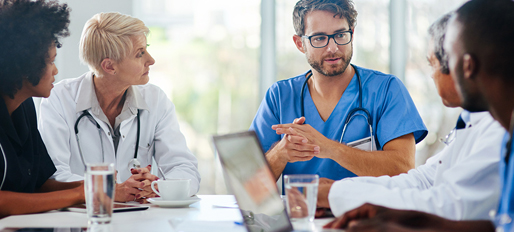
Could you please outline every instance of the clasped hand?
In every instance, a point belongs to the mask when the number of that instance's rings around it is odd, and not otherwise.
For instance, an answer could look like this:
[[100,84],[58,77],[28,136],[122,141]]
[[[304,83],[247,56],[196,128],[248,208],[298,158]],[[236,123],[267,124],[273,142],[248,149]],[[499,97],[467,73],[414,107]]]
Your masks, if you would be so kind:
[[294,122],[290,124],[283,124],[273,125],[272,128],[278,134],[284,134],[283,139],[275,146],[281,149],[287,159],[288,162],[307,161],[311,159],[315,156],[321,158],[330,158],[329,146],[333,141],[327,138],[311,126],[307,124],[304,124],[306,118],[302,117],[294,120]]
[[115,201],[120,202],[137,201],[140,203],[146,203],[146,198],[156,197],[156,194],[152,190],[150,186],[152,182],[159,179],[158,177],[150,173],[151,169],[151,165],[146,166],[148,167],[136,169],[131,169],[132,176],[122,183],[116,184]]

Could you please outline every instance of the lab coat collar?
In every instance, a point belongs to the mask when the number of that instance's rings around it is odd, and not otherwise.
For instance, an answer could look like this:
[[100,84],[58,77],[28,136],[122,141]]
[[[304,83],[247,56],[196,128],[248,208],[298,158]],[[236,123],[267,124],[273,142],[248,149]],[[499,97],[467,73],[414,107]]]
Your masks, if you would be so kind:
[[[98,102],[95,91],[94,87],[93,78],[93,73],[91,72],[86,73],[81,87],[77,96],[77,102],[76,111],[77,113],[81,112],[85,110],[91,109],[94,114],[99,115],[101,110],[102,110]],[[137,115],[138,109],[149,111],[149,107],[144,100],[139,90],[136,86],[130,86],[127,91],[126,96],[125,104],[133,115]]]
[[92,108],[92,103],[95,102],[98,104],[98,100],[97,100],[94,88],[92,79],[93,73],[89,72],[83,75],[85,76],[83,79],[77,95],[77,100],[76,111],[77,113]]
[[143,98],[142,94],[136,86],[130,86],[127,91],[126,102],[126,103],[133,115],[137,114],[138,109],[150,111],[148,106]]

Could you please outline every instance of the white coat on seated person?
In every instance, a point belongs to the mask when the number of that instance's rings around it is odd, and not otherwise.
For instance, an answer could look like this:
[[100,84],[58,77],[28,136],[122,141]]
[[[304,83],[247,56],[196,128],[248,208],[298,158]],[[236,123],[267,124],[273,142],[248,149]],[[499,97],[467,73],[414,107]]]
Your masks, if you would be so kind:
[[[494,120],[488,112],[480,112],[478,113],[469,113],[469,120],[465,129],[456,130],[455,139],[439,153],[427,160],[426,164],[411,170],[407,173],[392,177],[387,176],[377,177],[363,177],[349,178],[333,183],[329,193],[329,201],[331,209],[336,217],[365,203],[370,203],[397,209],[416,210],[438,215],[445,218],[456,220],[488,220],[490,211],[498,207],[500,189],[499,166],[501,144],[505,131],[498,122]],[[462,115],[469,112],[464,111]]]
[[79,149],[75,136],[74,125],[83,110],[87,110],[101,127],[104,157],[102,157],[102,151],[98,129],[86,116],[81,119],[78,127],[79,133],[80,147],[87,163],[102,162],[102,158],[108,163],[114,163],[118,172],[117,179],[118,183],[127,180],[131,175],[128,165],[134,156],[137,133],[137,111],[140,110],[140,138],[138,150],[138,160],[143,168],[152,164],[152,155],[165,174],[166,178],[178,178],[191,179],[190,190],[191,196],[199,191],[200,176],[197,167],[197,159],[187,147],[185,138],[180,131],[175,107],[162,90],[153,84],[137,85],[131,86],[127,91],[127,99],[124,107],[128,107],[127,111],[123,110],[120,116],[129,113],[129,117],[121,122],[119,131],[121,136],[116,153],[114,147],[109,124],[99,119],[101,109],[96,98],[92,78],[92,72],[88,72],[77,78],[66,79],[56,84],[49,98],[42,100],[40,110],[39,129],[45,144],[57,169],[52,178],[61,181],[75,181],[84,179],[84,164],[80,156]]

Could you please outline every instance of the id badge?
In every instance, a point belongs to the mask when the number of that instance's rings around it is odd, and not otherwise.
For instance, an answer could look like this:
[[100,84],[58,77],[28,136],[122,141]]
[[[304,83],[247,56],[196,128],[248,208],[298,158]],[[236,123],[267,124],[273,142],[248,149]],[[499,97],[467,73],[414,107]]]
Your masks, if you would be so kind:
[[376,151],[376,144],[374,141],[374,136],[369,136],[371,137],[368,137],[351,142],[346,144],[346,145],[350,147],[355,148],[366,151]]

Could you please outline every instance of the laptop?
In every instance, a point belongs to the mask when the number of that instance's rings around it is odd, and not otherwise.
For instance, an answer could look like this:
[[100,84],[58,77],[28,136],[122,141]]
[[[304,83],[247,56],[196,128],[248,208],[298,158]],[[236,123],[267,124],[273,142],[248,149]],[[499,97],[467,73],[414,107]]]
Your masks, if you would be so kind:
[[[289,218],[284,204],[279,193],[276,183],[257,136],[254,131],[245,131],[243,132],[212,136],[214,147],[219,157],[222,166],[224,178],[228,188],[234,195],[239,206],[245,226],[249,232],[260,231],[270,232],[295,231]],[[324,231],[345,231],[343,230],[331,230],[321,230]]]

